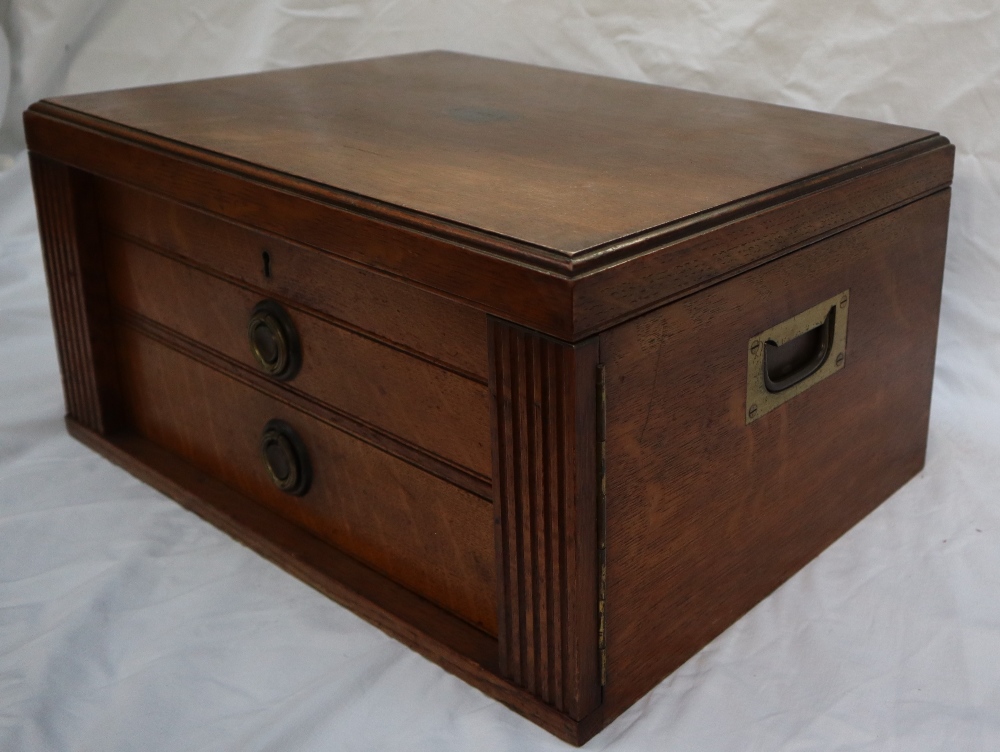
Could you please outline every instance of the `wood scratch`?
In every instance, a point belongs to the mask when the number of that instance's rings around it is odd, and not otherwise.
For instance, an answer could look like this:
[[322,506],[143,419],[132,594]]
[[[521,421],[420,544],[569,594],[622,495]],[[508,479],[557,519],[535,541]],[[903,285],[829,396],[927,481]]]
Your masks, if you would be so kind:
[[656,393],[656,388],[659,372],[659,368],[665,337],[661,334],[659,341],[654,369],[654,376],[652,384],[644,422],[640,432],[639,441],[641,443],[643,439],[650,417]]

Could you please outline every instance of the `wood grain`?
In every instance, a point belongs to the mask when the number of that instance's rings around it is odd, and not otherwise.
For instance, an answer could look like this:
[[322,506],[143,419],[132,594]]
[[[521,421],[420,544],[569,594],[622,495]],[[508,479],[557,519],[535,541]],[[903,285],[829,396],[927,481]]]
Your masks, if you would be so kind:
[[[605,712],[613,718],[696,652],[873,509],[921,468],[924,457],[950,195],[947,190],[602,334],[600,348],[607,373],[608,450],[608,679]],[[851,291],[845,368],[748,426],[744,419],[748,338],[847,288]]]
[[597,732],[600,716],[595,713],[578,723],[497,676],[497,640],[348,556],[289,521],[150,442],[126,430],[105,438],[67,417],[67,427],[71,435],[314,588],[343,605],[399,641],[570,744],[581,745]]
[[419,447],[396,439],[388,434],[332,408],[304,393],[290,387],[257,370],[248,369],[219,353],[163,327],[150,320],[119,309],[119,317],[123,323],[181,353],[302,412],[308,413],[343,432],[478,496],[492,504],[492,483],[438,458]]
[[[910,157],[864,171],[836,185],[797,195],[785,195],[785,200],[699,232],[698,217],[676,229],[674,241],[667,232],[654,233],[647,239],[633,238],[627,245],[630,263],[614,264],[613,248],[596,257],[601,265],[595,272],[578,277],[574,289],[574,330],[585,335],[635,317],[644,311],[692,293],[866,221],[941,189],[951,183],[955,149],[942,138],[939,145],[926,151],[927,142],[909,149]],[[753,198],[756,205],[764,204],[760,197]]]
[[[870,511],[922,466],[954,152],[946,138],[923,131],[465,56],[435,53],[36,102],[24,115],[71,433],[495,698],[573,744],[584,742]],[[845,367],[747,426],[744,419],[748,338],[846,289],[851,298]],[[262,297],[281,302],[302,334],[305,359],[296,379],[278,382],[253,367],[243,331],[250,308]],[[301,498],[281,494],[266,476],[258,444],[265,423],[279,417],[300,433],[317,468],[312,488]],[[598,438],[606,443],[607,503],[599,498]],[[607,385],[606,427],[597,417],[597,367]],[[604,627],[607,674],[602,676],[599,630]]]
[[[96,181],[101,219],[106,235],[118,235],[176,257],[196,267],[277,298],[292,299],[330,317],[339,324],[434,363],[486,383],[485,316],[473,308],[459,304],[400,280],[372,271],[309,247],[251,229],[113,181]],[[268,253],[270,275],[264,273],[263,254]],[[333,246],[349,243],[349,238],[340,237]]]
[[93,202],[93,185],[89,176],[38,155],[31,155],[30,161],[46,274],[49,281],[49,294],[67,413],[76,421],[99,433],[106,433],[118,427],[120,416],[114,344],[110,337],[109,314],[104,284],[98,227]]
[[494,498],[498,567],[498,611],[501,672],[511,681],[578,720],[593,710],[600,701],[597,634],[596,501],[596,339],[573,347],[491,319],[489,340],[494,447]]
[[931,136],[927,131],[670,88],[452,53],[433,52],[53,99],[59,105],[164,138],[361,196],[569,255]]
[[101,436],[68,417],[67,426],[72,435],[143,480],[325,594],[350,608],[424,654],[431,644],[430,635],[436,635],[438,654],[450,655],[450,661],[460,665],[470,664],[495,673],[497,650],[495,638],[406,589],[269,509],[144,438],[126,430],[109,437]]
[[[259,502],[349,554],[491,634],[496,634],[494,540],[490,504],[346,435],[312,417],[186,357],[128,327],[118,327],[123,389],[131,427],[140,435]],[[259,444],[264,425],[273,418],[285,420],[301,435],[309,451],[315,474],[311,491],[302,499],[282,493],[272,484],[261,461]]]
[[[951,152],[925,169],[908,164],[925,153],[949,148],[946,138],[904,128],[909,135],[892,148],[866,153],[845,164],[827,160],[840,153],[833,145],[825,156],[820,143],[812,143],[812,157],[828,168],[682,217],[675,217],[578,251],[557,251],[351,193],[155,135],[48,102],[36,104],[24,116],[29,147],[93,173],[144,188],[176,201],[407,279],[489,313],[564,340],[574,342],[695,289],[642,284],[647,277],[683,281],[689,264],[724,276],[737,273],[809,241],[817,234],[827,235],[874,216],[865,196],[897,181],[917,191],[897,199],[902,204],[950,184]],[[766,210],[767,221],[749,223],[740,247],[710,263],[687,254],[674,258],[671,250],[682,240],[725,228]],[[719,190],[727,191],[725,162],[702,151],[687,154],[687,140],[674,141],[675,159],[702,160],[705,173],[719,182]],[[657,184],[683,198],[691,185],[667,176]],[[832,200],[859,204],[845,216],[824,208]],[[620,174],[619,194],[630,197],[635,186],[630,175]],[[886,173],[874,183],[854,179],[878,169]],[[769,139],[767,119],[762,117],[755,138]],[[719,149],[728,148],[725,136],[710,130]],[[573,198],[584,193],[568,183],[562,193]],[[704,273],[693,284],[703,286],[710,281]],[[504,169],[503,155],[496,156],[496,170]],[[628,290],[629,279],[637,285],[635,293]],[[828,188],[837,195],[819,195]]]
[[[449,461],[488,484],[491,472],[488,389],[484,385],[318,318],[296,302],[278,299],[287,309],[302,346],[302,368],[287,387],[314,399],[443,460]],[[225,356],[249,369],[258,369],[247,340],[246,327],[253,307],[266,296],[265,291],[234,285],[118,237],[109,237],[105,245],[109,271],[109,293],[120,307],[139,314]]]

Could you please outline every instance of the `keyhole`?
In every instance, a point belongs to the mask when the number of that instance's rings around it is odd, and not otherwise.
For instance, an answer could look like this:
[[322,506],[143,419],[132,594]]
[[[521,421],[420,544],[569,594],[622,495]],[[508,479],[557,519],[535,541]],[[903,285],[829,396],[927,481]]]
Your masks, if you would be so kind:
[[264,276],[267,278],[271,278],[271,261],[270,254],[265,250],[262,254]]

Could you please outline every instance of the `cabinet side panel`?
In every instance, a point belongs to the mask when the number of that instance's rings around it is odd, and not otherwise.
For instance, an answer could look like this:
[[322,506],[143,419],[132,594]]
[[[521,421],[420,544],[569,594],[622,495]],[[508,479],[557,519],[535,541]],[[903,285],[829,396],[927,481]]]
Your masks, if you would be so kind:
[[514,683],[577,720],[599,705],[600,691],[597,664],[597,624],[595,411],[596,339],[574,347],[491,318],[489,325],[490,381],[494,443],[494,509],[497,541],[500,672]]
[[[926,443],[950,192],[945,190],[602,334],[601,352],[607,375],[607,625],[608,671],[604,716],[614,717],[693,655],[887,498],[922,467]],[[850,294],[844,367],[747,426],[747,351],[754,336],[848,289]]]
[[32,154],[30,164],[59,359],[62,374],[67,414],[77,422],[101,434],[106,434],[118,427],[120,414],[113,342],[109,318],[97,216],[91,177],[60,163]]
[[581,279],[575,294],[576,331],[585,332],[603,328],[664,302],[666,298],[676,299],[748,268],[835,233],[944,187],[951,183],[955,148],[949,144],[873,171],[867,171],[854,178],[817,191],[800,192],[741,219],[723,223],[703,232],[691,233],[661,246],[657,252],[638,255],[625,264],[614,265]]

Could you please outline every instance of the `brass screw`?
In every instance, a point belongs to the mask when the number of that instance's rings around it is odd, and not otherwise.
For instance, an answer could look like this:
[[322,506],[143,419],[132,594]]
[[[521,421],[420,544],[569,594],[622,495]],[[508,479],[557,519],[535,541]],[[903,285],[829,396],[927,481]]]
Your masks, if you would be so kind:
[[839,353],[836,359],[836,364],[838,367],[843,365],[845,360],[845,354],[843,353]]
[[759,352],[760,345],[759,341],[754,341],[751,345],[750,349],[752,354],[755,355]]
[[757,404],[753,404],[749,409],[748,413],[750,418],[754,418],[757,413],[758,409]]

